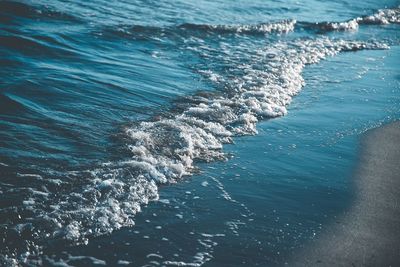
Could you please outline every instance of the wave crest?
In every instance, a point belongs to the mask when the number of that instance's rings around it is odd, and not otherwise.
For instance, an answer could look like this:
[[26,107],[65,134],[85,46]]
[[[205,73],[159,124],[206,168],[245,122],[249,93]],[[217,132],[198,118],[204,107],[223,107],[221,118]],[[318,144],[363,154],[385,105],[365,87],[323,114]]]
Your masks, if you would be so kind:
[[372,15],[360,17],[343,22],[331,22],[313,23],[309,23],[305,22],[301,23],[303,27],[311,29],[316,29],[323,33],[333,31],[354,31],[358,29],[360,25],[375,25],[400,24],[400,8],[395,8],[391,9],[382,9]]

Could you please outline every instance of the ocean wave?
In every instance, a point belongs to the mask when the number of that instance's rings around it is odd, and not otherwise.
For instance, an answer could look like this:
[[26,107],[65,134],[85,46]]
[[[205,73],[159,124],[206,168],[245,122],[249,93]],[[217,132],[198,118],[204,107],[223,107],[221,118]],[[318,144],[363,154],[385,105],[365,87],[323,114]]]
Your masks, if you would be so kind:
[[[41,174],[32,173],[28,174],[20,173],[21,179],[40,179],[39,183],[30,183],[31,188],[4,188],[3,193],[7,195],[18,194],[24,199],[20,205],[12,205],[0,211],[9,221],[3,221],[0,230],[2,238],[2,253],[8,262],[17,257],[19,261],[36,260],[43,246],[60,243],[67,244],[80,244],[88,242],[88,237],[109,233],[124,226],[134,226],[133,218],[143,205],[158,198],[158,187],[163,184],[174,183],[195,171],[197,161],[211,161],[224,159],[223,145],[231,142],[236,136],[257,134],[256,124],[260,120],[285,115],[288,105],[305,83],[301,73],[306,64],[315,64],[327,57],[332,56],[342,51],[356,51],[366,49],[387,49],[386,44],[371,42],[361,42],[318,38],[316,39],[300,39],[289,42],[278,42],[262,48],[255,49],[232,46],[225,47],[226,60],[231,63],[230,71],[220,73],[212,68],[203,72],[204,76],[227,89],[217,93],[191,96],[186,98],[185,105],[166,116],[157,116],[153,120],[139,122],[126,127],[124,131],[127,152],[131,157],[121,161],[105,163],[91,170],[58,172],[48,170]],[[203,47],[206,53],[208,47]]]
[[264,23],[249,25],[218,25],[196,24],[191,24],[187,23],[178,26],[178,28],[186,30],[196,30],[200,31],[211,32],[221,34],[228,33],[247,34],[251,34],[282,33],[287,33],[294,30],[294,26],[297,22],[294,20],[284,20],[280,22],[270,23]]
[[360,25],[375,25],[400,24],[400,8],[394,8],[390,9],[384,9],[378,10],[375,14],[367,16],[357,18],[342,22],[327,22],[315,23],[301,22],[300,27],[317,30],[321,33],[324,33],[332,31],[353,31],[358,30]]
[[378,10],[378,12],[372,15],[363,17],[357,19],[359,24],[374,24],[378,25],[383,24],[391,24],[389,23],[399,24],[400,22],[400,7],[396,7],[398,8],[388,9],[384,9]]
[[273,22],[253,24],[233,24],[222,25],[186,23],[174,26],[161,26],[131,25],[122,25],[109,27],[95,31],[95,35],[108,37],[115,36],[141,40],[161,40],[158,38],[183,37],[197,35],[206,35],[204,34],[219,35],[233,34],[240,35],[253,35],[280,34],[290,33],[299,29],[303,29],[315,31],[319,33],[325,33],[335,31],[357,31],[360,25],[375,25],[400,24],[400,8],[393,8],[391,9],[382,9],[371,15],[352,19],[347,21],[339,22],[322,22],[312,23],[304,21],[288,20]]
[[94,35],[114,38],[115,36],[124,38],[128,38],[136,40],[159,40],[159,38],[173,38],[171,37],[179,38],[197,35],[222,35],[227,34],[250,35],[258,35],[287,33],[293,31],[296,23],[296,20],[282,20],[284,21],[277,22],[254,24],[223,25],[199,24],[186,23],[174,26],[168,26],[162,27],[139,25],[123,25],[107,27],[94,32]]
[[[134,226],[134,216],[150,201],[158,200],[159,185],[177,182],[186,175],[191,175],[196,169],[197,161],[207,162],[227,159],[223,149],[225,144],[232,143],[237,136],[257,134],[257,123],[261,120],[285,115],[292,98],[301,91],[304,84],[302,72],[306,65],[313,64],[341,52],[371,49],[389,49],[387,45],[381,42],[340,40],[321,37],[280,41],[253,46],[247,37],[293,32],[299,27],[322,32],[355,30],[361,25],[399,23],[399,8],[379,10],[376,14],[343,22],[309,23],[286,20],[279,22],[243,25],[216,25],[184,24],[168,27],[142,26],[119,26],[99,29],[95,34],[113,37],[117,36],[147,40],[173,36],[179,38],[178,48],[193,51],[206,61],[196,71],[221,90],[214,92],[198,93],[177,101],[171,111],[154,117],[150,120],[133,123],[123,128],[124,152],[130,157],[118,161],[103,163],[89,169],[76,171],[44,169],[37,172],[17,172],[18,186],[2,184],[2,193],[10,198],[18,196],[0,211],[1,253],[9,263],[40,260],[40,255],[43,247],[60,243],[74,245],[87,243],[89,237],[105,234],[125,226]],[[75,53],[54,39],[38,36],[0,35],[0,44],[10,50],[22,51],[30,56],[75,57]],[[0,2],[0,9],[12,16],[34,18],[38,13],[47,18],[71,19],[68,15],[46,10],[39,11],[29,5],[12,2]],[[6,105],[7,109],[35,111],[34,105],[12,95],[0,93],[0,102]],[[239,42],[225,43],[215,48],[202,39],[196,38],[196,33],[216,35],[245,36]],[[1,166],[3,173],[14,173],[6,163]]]

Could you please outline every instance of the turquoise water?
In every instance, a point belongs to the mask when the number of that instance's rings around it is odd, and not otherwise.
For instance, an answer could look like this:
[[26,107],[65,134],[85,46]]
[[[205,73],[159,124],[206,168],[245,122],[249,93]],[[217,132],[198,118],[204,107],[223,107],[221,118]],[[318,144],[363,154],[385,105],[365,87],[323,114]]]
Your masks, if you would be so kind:
[[0,5],[0,207],[1,265],[50,266],[118,266],[258,266],[283,265],[300,249],[316,238],[351,206],[354,195],[352,173],[357,163],[359,138],[366,130],[400,119],[399,41],[399,10],[396,1],[375,2],[319,1],[234,2],[220,1],[173,2],[135,1],[131,2],[29,1],[2,1]]

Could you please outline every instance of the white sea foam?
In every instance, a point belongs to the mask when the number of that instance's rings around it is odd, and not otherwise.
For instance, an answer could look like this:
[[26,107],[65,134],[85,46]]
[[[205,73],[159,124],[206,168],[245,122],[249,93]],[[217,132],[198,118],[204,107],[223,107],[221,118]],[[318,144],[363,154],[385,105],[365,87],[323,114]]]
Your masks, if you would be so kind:
[[253,24],[243,24],[221,25],[212,25],[190,24],[185,24],[181,25],[182,28],[187,29],[196,29],[200,30],[213,31],[219,33],[227,32],[230,33],[249,33],[247,34],[256,33],[261,33],[265,34],[270,33],[287,33],[293,31],[295,26],[296,22],[295,20],[285,20],[280,22]]
[[199,267],[202,265],[199,263],[188,263],[181,261],[164,261],[163,263],[167,265],[180,266],[186,266],[195,267]]
[[370,24],[379,25],[392,24],[396,24],[400,23],[400,8],[394,8],[392,9],[384,9],[378,10],[378,12],[372,15],[368,16],[360,17],[343,22],[332,22],[317,24],[322,30],[327,31],[354,31],[358,29],[360,25]]
[[120,265],[128,265],[132,263],[130,261],[122,260],[118,260],[117,264]]
[[338,22],[328,23],[326,28],[331,30],[346,31],[351,31],[358,30],[359,26],[359,22],[362,21],[361,17],[359,21],[359,19],[353,19],[346,22]]
[[70,255],[67,262],[75,260],[81,260],[83,259],[90,260],[92,264],[97,265],[106,265],[106,262],[102,260],[98,259],[94,257],[88,256],[74,256]]
[[161,259],[164,257],[160,255],[155,253],[151,253],[149,254],[145,257],[150,258],[155,258],[153,257]]
[[385,24],[396,23],[394,24],[400,23],[400,7],[396,7],[398,8],[388,9],[382,9],[380,10],[376,13],[372,15],[363,17],[359,19],[359,23],[366,24]]
[[24,173],[26,174],[21,173],[17,173],[17,177],[28,178],[32,178],[34,179],[41,180],[43,179],[41,175],[36,174]]
[[[176,261],[172,261],[168,260],[163,262],[163,264],[171,266],[180,266],[199,267],[201,266],[212,259],[212,255],[208,252],[199,252],[197,254],[193,256],[193,260],[192,262]],[[207,246],[209,249],[213,247],[211,245],[211,247]]]
[[226,30],[233,30],[239,33],[246,32],[259,32],[266,33],[277,32],[286,33],[294,30],[294,26],[297,22],[294,20],[286,20],[288,21],[284,21],[276,23],[268,23],[253,25],[231,25],[217,26],[213,26],[216,28],[220,28]]

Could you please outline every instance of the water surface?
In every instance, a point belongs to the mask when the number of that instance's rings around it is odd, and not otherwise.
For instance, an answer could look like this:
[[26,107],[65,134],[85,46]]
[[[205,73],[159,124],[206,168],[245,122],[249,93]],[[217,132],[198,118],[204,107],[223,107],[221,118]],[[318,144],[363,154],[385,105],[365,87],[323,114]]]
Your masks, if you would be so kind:
[[273,2],[185,1],[172,3],[159,1],[88,1],[24,1],[20,2],[2,1],[0,5],[0,62],[1,66],[0,117],[1,228],[3,261],[32,265],[65,264],[87,266],[91,264],[173,265],[186,264],[190,266],[282,265],[292,252],[312,239],[350,205],[352,197],[351,172],[356,160],[357,137],[366,130],[399,118],[399,80],[397,63],[399,59],[399,11],[397,1],[366,1],[358,3],[343,1]]

